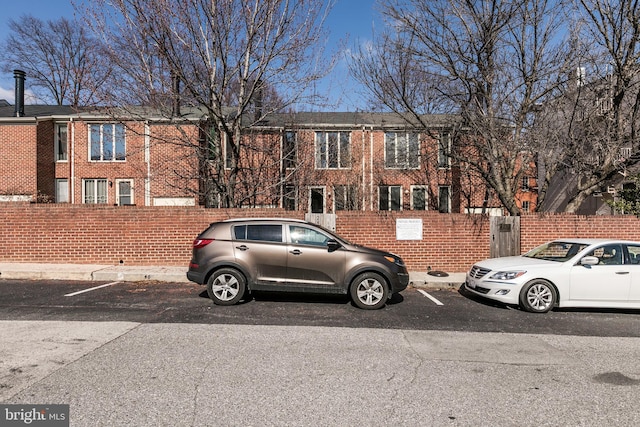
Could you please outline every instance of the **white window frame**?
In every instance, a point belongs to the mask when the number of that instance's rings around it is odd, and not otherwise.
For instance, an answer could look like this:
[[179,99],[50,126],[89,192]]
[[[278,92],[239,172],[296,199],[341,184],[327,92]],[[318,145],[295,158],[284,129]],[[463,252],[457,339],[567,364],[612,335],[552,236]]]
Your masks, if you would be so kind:
[[[378,188],[378,211],[403,211],[403,193],[401,185],[379,185]],[[399,199],[398,203],[399,209],[392,209],[392,188],[399,188]],[[388,205],[387,209],[382,209],[381,204],[381,197],[384,186],[386,188],[387,194]]]
[[424,191],[424,206],[425,206],[423,210],[428,210],[428,200],[429,202],[428,186],[424,185],[413,185],[410,187],[411,205],[411,210],[415,210],[414,203],[414,193],[418,190],[420,190]]
[[[88,129],[88,162],[126,162],[126,149],[127,147],[126,126],[120,123],[89,123],[87,127]],[[99,130],[99,144],[100,152],[99,159],[93,159],[92,156],[93,141],[92,136],[92,129],[97,127]],[[107,127],[112,126],[111,140],[112,148],[111,158],[107,158],[107,153],[105,153],[105,127]],[[120,154],[117,148],[117,137],[119,134],[117,131],[120,127],[122,131],[123,145],[123,158],[118,158],[118,154]]]
[[[299,202],[298,197],[298,187],[291,184],[287,184],[283,186],[282,208],[286,210],[297,210]],[[289,209],[287,202],[289,201],[293,201],[293,209]],[[292,193],[293,197],[289,197]]]
[[[108,180],[105,178],[86,178],[82,180],[82,204],[108,204]],[[93,187],[95,198],[93,201],[87,201],[86,187],[90,182]],[[99,187],[98,183],[104,183],[105,192],[104,196],[99,196],[98,193]],[[100,197],[104,197],[104,201],[98,201]]]
[[[54,157],[56,162],[68,162],[68,123],[56,123],[54,126]],[[62,159],[60,158],[62,153],[63,153],[60,149],[60,132],[61,128],[66,128],[65,133],[66,140],[64,142],[64,158]]]
[[117,205],[121,206],[122,205],[121,201],[120,184],[123,183],[127,182],[129,183],[130,193],[130,203],[127,205],[134,205],[135,203],[134,192],[134,180],[132,179],[117,179],[115,180],[116,192],[116,201]]
[[438,169],[451,169],[451,159],[450,155],[452,146],[451,135],[449,132],[442,132],[439,137],[438,142]]
[[224,169],[227,170],[231,170],[231,163],[232,159],[231,154],[232,151],[229,140],[226,133],[222,133],[222,142],[224,161]]
[[308,212],[313,213],[319,213],[321,212],[313,212],[312,209],[312,195],[314,190],[321,190],[322,194],[322,211],[321,213],[326,213],[326,187],[324,186],[311,186],[313,187],[309,187],[309,190],[308,195],[309,193],[308,202]]
[[[55,203],[70,203],[69,192],[69,180],[66,178],[55,178]],[[60,191],[61,188],[66,188],[65,192]],[[63,195],[66,196],[64,200],[62,198]]]
[[[335,212],[347,210],[359,210],[358,190],[358,186],[354,185],[346,184],[342,184],[338,185],[333,185],[333,211]],[[338,210],[338,202],[341,201],[343,208]],[[342,196],[341,200],[338,199],[338,193],[342,192]]]
[[[438,186],[438,211],[441,213],[451,213],[451,186],[445,185],[441,186]],[[446,209],[447,210],[443,212],[441,208],[442,206],[442,200],[441,202],[442,195],[442,191],[443,189],[447,189]]]
[[[420,169],[420,155],[421,139],[419,133],[411,132],[402,132],[390,131],[384,133],[384,161],[385,169],[416,170]],[[386,156],[390,150],[388,146],[391,142],[394,144],[394,159],[390,159]],[[416,137],[417,147],[415,147],[416,152],[412,154],[411,138]],[[399,147],[400,145],[404,146],[405,154],[404,159],[400,159]],[[414,159],[415,164],[412,165],[412,160]]]
[[[351,131],[316,131],[314,140],[315,142],[315,165],[316,169],[330,170],[351,169],[352,165],[351,156],[352,151],[351,142]],[[335,157],[337,166],[332,168],[330,164],[333,157],[331,151],[332,147],[329,141],[330,135],[337,135],[337,141]],[[343,140],[342,135],[346,135],[346,140]],[[343,147],[343,141],[347,146]],[[346,154],[347,159],[343,159]]]
[[[289,130],[284,132],[282,138],[282,146],[281,150],[282,154],[283,169],[292,169],[296,167],[298,162],[298,149],[297,132]],[[293,147],[290,147],[287,142],[289,139],[289,135],[292,135],[292,141]],[[285,152],[288,148],[292,148],[291,149],[290,153]]]

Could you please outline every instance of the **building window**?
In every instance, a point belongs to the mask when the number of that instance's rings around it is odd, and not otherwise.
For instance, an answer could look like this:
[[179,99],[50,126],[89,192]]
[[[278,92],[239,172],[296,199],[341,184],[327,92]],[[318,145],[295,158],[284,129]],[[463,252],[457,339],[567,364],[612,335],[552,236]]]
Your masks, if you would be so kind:
[[383,211],[388,210],[397,211],[401,210],[402,203],[401,196],[401,186],[379,186],[379,210]]
[[411,210],[428,210],[427,199],[427,187],[423,186],[411,186],[411,193],[412,196],[411,201]]
[[296,133],[292,131],[288,131],[284,133],[283,142],[283,164],[285,169],[290,168],[295,168],[297,163],[297,154]]
[[530,177],[526,176],[523,176],[522,179],[521,186],[521,190],[524,191],[528,191],[530,190],[530,186],[529,183]]
[[55,179],[55,203],[69,203],[69,192],[68,179],[64,178],[65,179]]
[[134,205],[133,180],[127,179],[117,179],[116,182],[116,197],[118,205]]
[[225,148],[224,152],[225,158],[225,168],[227,169],[231,169],[233,165],[233,146],[226,134],[223,137],[223,138],[225,142],[224,146]]
[[123,124],[89,124],[90,151],[90,161],[124,161],[126,145],[125,140],[125,129]]
[[296,186],[292,185],[284,185],[283,204],[283,208],[286,210],[296,210],[297,204],[297,190]]
[[450,186],[439,186],[439,196],[438,205],[440,213],[451,213]]
[[526,213],[526,212],[530,212],[530,202],[528,201],[523,201],[522,204],[522,211]]
[[358,191],[357,186],[351,185],[335,185],[334,188],[334,203],[335,211],[348,210],[359,210],[358,195]]
[[350,134],[347,132],[316,132],[316,169],[342,169],[351,167],[351,159]]
[[325,213],[325,206],[324,187],[315,187],[310,189],[310,196],[309,200],[311,213]]
[[103,204],[107,203],[107,179],[83,179],[83,203],[88,204]]
[[420,155],[419,136],[417,133],[407,133],[387,132],[385,135],[385,168],[408,169],[417,169],[419,166],[419,153]]
[[438,147],[438,167],[440,168],[449,169],[451,166],[451,156],[450,158],[451,150],[451,137],[449,133],[442,133],[439,140]]
[[55,157],[56,161],[68,161],[68,151],[67,124],[55,124],[55,139],[54,143],[55,147]]

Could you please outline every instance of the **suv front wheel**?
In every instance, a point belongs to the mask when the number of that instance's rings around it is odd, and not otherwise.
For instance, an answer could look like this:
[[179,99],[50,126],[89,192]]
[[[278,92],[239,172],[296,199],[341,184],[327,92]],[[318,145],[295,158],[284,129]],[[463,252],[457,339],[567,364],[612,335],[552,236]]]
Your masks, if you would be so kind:
[[355,305],[363,309],[378,309],[384,306],[389,296],[388,288],[385,280],[381,275],[371,272],[366,272],[357,276],[352,283],[350,289],[350,295]]
[[209,296],[216,305],[235,305],[243,296],[246,289],[246,281],[244,275],[235,269],[229,268],[223,268],[214,272],[209,279],[207,283],[207,291]]

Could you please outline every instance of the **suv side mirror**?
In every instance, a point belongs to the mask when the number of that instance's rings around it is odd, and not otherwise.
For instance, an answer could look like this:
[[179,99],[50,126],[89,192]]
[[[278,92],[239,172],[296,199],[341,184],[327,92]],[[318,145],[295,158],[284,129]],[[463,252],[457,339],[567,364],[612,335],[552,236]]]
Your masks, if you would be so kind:
[[580,264],[586,266],[590,266],[599,264],[600,261],[598,257],[592,256],[585,256],[580,260]]
[[327,241],[328,252],[332,252],[338,249],[342,246],[339,242],[333,239],[331,239]]

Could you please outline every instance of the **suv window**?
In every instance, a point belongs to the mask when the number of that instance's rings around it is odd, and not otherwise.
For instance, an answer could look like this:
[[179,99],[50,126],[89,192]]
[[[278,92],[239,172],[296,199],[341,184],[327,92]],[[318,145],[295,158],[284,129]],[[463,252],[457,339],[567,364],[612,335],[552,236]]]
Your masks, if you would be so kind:
[[326,246],[329,239],[329,237],[324,234],[312,229],[306,227],[290,225],[289,228],[291,242],[294,244],[315,245],[318,246]]
[[273,225],[269,224],[261,224],[257,225],[250,225],[234,226],[234,235],[236,240],[250,240],[259,241],[282,242],[282,226],[278,224]]

